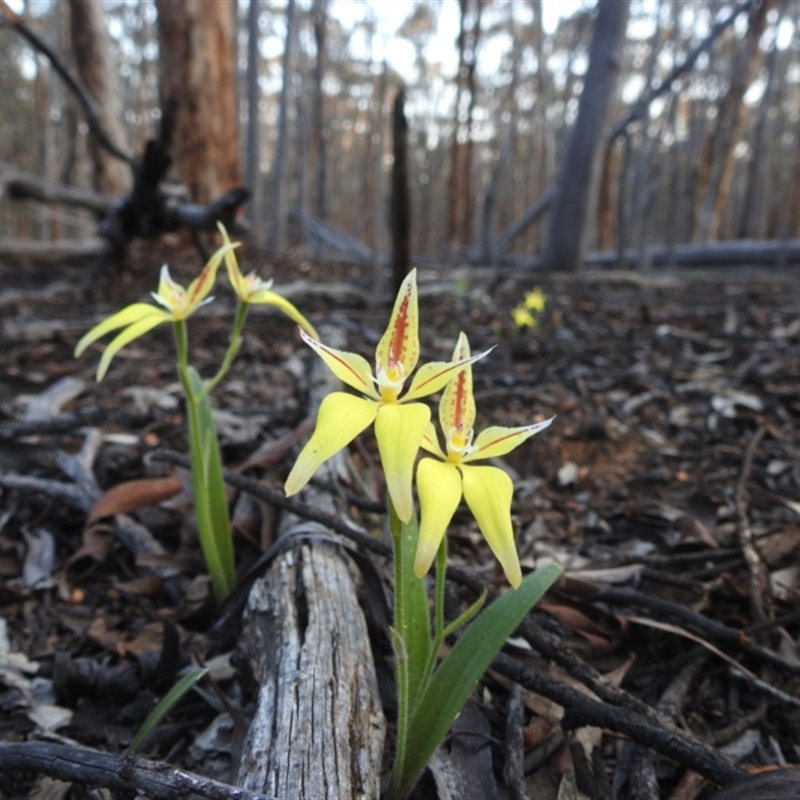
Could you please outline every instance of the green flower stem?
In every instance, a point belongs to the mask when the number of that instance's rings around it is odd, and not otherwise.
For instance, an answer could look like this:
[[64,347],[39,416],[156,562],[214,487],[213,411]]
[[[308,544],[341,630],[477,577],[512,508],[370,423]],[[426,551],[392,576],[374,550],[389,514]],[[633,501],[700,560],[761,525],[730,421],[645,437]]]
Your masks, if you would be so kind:
[[[405,637],[407,611],[405,599],[402,548],[402,523],[397,515],[392,502],[389,500],[390,527],[394,548],[395,586],[394,626],[393,635],[396,689],[398,706],[397,711],[397,731],[392,788],[402,772],[405,759],[409,721],[409,672],[408,655]],[[390,790],[390,798],[394,795]]]
[[233,328],[229,345],[222,363],[219,369],[212,379],[207,382],[198,399],[201,400],[213,390],[219,383],[228,371],[240,348],[242,343],[242,332],[249,309],[249,304],[240,300],[237,306]]
[[437,645],[435,649],[437,652],[441,643],[440,638],[444,629],[444,614],[445,592],[447,561],[447,535],[442,537],[437,553],[436,560],[436,583],[435,606],[435,619],[436,623],[435,634]]
[[418,529],[415,517],[406,523],[401,522],[390,500],[389,505],[390,526],[394,548],[395,584],[395,616],[392,636],[394,645],[396,686],[398,705],[396,749],[390,798],[401,798],[399,792],[405,773],[404,763],[409,754],[413,755],[413,742],[409,742],[408,731],[416,707],[430,680],[432,667],[435,662],[435,655],[430,636],[430,619],[424,580],[414,576],[413,567],[418,538]]

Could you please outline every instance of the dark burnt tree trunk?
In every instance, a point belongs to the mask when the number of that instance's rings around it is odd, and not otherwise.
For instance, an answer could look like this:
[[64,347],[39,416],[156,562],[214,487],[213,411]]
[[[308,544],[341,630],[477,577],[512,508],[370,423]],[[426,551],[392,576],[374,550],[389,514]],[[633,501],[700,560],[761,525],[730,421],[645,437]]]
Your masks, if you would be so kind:
[[393,112],[393,150],[394,158],[392,171],[391,216],[393,288],[396,293],[409,270],[411,262],[410,249],[410,201],[407,152],[408,148],[408,125],[404,110],[405,90],[401,87],[398,91],[394,101]]
[[566,153],[561,166],[544,261],[549,269],[577,270],[581,264],[585,250],[596,198],[599,179],[600,156],[605,134],[605,127],[620,67],[618,51],[624,39],[630,0],[598,0],[597,12],[589,54],[589,63],[579,104],[577,119],[569,137]]

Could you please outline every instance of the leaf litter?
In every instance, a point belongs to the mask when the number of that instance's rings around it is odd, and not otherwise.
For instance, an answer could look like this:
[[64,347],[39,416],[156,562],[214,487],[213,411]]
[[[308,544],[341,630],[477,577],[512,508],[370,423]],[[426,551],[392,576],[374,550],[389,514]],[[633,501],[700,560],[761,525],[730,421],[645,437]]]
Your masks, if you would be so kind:
[[[800,438],[800,290],[788,272],[715,271],[650,279],[611,272],[537,276],[468,269],[470,293],[460,292],[446,270],[420,269],[423,358],[445,357],[463,328],[477,350],[499,345],[474,371],[480,424],[519,426],[557,413],[554,425],[502,461],[517,486],[514,509],[523,570],[557,560],[567,570],[534,618],[584,662],[654,709],[664,697],[675,695],[673,724],[700,741],[747,744],[730,757],[752,770],[800,762],[797,707],[800,622]],[[176,677],[189,664],[227,663],[210,689],[189,693],[148,741],[149,755],[224,780],[251,691],[230,666],[236,620],[214,606],[197,544],[186,480],[170,465],[150,457],[155,449],[187,450],[182,409],[175,400],[169,331],[155,331],[136,351],[120,354],[102,388],[91,380],[92,365],[71,360],[73,344],[107,308],[134,298],[153,281],[144,262],[162,263],[151,254],[109,287],[108,296],[93,309],[60,294],[27,306],[24,284],[6,310],[0,391],[0,739],[18,742],[46,734],[120,752]],[[255,316],[240,358],[216,397],[226,466],[279,490],[308,422],[303,419],[302,374],[283,368],[300,344],[288,320]],[[527,691],[523,711],[524,780],[532,797],[602,796],[606,782],[620,798],[637,796],[636,770],[652,773],[662,796],[706,797],[710,785],[680,763],[597,725],[563,730],[551,701]],[[426,786],[441,797],[465,796],[452,770],[493,792],[503,768],[509,681],[492,669],[479,686],[470,713],[439,754]],[[297,279],[296,301],[313,320],[333,319],[355,343],[381,328],[387,309],[365,305],[374,277],[361,267],[287,259],[273,266],[277,279]],[[269,545],[278,512],[231,489],[240,564],[254,563]],[[468,514],[457,514],[450,532],[453,562],[501,588],[504,582]],[[374,473],[374,441],[354,446],[345,470],[352,482],[336,491],[382,501]],[[546,310],[536,331],[516,329],[509,312],[535,282],[547,296]],[[199,318],[194,343],[202,368],[220,359],[222,320],[210,312]],[[522,662],[576,685],[537,651],[511,645],[507,651]],[[95,438],[80,424],[58,431],[43,424],[96,408]],[[379,534],[382,518],[350,500],[344,507],[361,526]],[[705,620],[735,631],[747,648],[710,636]],[[676,673],[700,657],[704,668],[675,688]],[[191,271],[193,254],[179,251],[167,258]],[[452,586],[455,609],[473,599],[466,590]],[[611,588],[634,589],[625,599],[600,599]],[[743,527],[749,537],[757,566],[745,559]],[[19,435],[18,422],[44,425]],[[68,277],[48,269],[41,282]],[[765,586],[752,579],[757,567],[766,577]],[[678,607],[696,616],[678,619]]]

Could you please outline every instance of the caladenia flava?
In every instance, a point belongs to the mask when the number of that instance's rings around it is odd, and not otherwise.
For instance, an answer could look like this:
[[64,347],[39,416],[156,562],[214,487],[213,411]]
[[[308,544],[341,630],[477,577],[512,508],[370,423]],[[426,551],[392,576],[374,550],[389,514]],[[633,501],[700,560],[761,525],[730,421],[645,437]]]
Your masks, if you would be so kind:
[[[451,361],[425,364],[417,371],[405,395],[403,385],[417,365],[419,354],[416,272],[412,271],[401,285],[388,326],[376,349],[374,374],[364,357],[330,348],[310,336],[302,336],[339,378],[363,396],[335,391],[322,401],[315,432],[300,454],[284,486],[287,496],[300,491],[319,467],[374,422],[380,458],[386,476],[390,524],[394,550],[394,625],[390,631],[395,655],[395,677],[398,702],[396,748],[388,800],[401,800],[409,795],[421,773],[487,667],[520,622],[562,572],[554,564],[522,577],[513,537],[510,510],[513,488],[510,478],[496,466],[473,466],[471,461],[504,455],[550,424],[551,420],[517,428],[488,427],[473,440],[474,406],[471,365],[487,354],[471,356],[466,336],[460,335]],[[513,587],[482,611],[485,594],[453,622],[445,623],[444,597],[447,556],[445,531],[463,495]],[[415,401],[443,389],[439,417],[445,433],[446,449],[440,448],[427,405]],[[420,446],[437,457],[421,459],[416,475],[423,522],[418,527],[412,492],[413,468]],[[425,575],[434,559],[436,564],[433,620],[429,609]],[[467,623],[471,623],[446,656],[437,664],[443,642]]]
[[[272,305],[281,310],[309,334],[316,336],[314,328],[290,302],[271,289],[271,282],[264,282],[253,274],[242,276],[235,253],[236,244],[231,243],[224,228],[219,225],[224,243],[211,257],[197,278],[186,289],[173,281],[166,266],[162,267],[158,291],[151,294],[158,305],[138,302],[130,305],[98,324],[79,341],[74,354],[77,358],[93,343],[112,331],[122,329],[105,349],[97,370],[97,381],[103,379],[114,356],[121,348],[163,323],[172,323],[175,336],[178,374],[186,397],[193,491],[198,533],[204,557],[218,599],[224,600],[235,588],[235,565],[228,507],[219,444],[208,394],[227,373],[241,345],[243,329],[249,307],[254,304]],[[188,343],[187,320],[200,307],[213,299],[209,295],[224,260],[229,280],[237,296],[237,307],[228,347],[217,373],[205,382],[188,362]]]

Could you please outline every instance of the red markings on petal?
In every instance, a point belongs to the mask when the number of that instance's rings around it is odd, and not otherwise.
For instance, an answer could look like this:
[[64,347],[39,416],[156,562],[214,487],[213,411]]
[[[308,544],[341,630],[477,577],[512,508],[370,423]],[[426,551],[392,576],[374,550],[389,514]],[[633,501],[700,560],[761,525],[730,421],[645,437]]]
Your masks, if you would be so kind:
[[390,360],[390,364],[397,363],[403,363],[403,355],[406,348],[409,323],[409,308],[410,298],[408,292],[401,302],[398,308],[398,312],[393,325],[389,347]]

